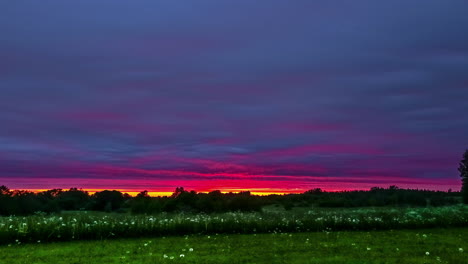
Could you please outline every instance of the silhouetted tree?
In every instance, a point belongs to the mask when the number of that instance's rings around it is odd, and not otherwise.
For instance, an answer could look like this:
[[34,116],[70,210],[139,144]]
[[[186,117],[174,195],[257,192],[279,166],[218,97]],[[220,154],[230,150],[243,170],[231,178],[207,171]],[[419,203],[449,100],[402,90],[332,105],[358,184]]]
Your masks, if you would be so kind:
[[12,193],[9,188],[3,185],[1,186],[0,187],[0,215],[7,215],[12,214],[13,209],[14,211],[14,206],[12,196],[11,198]]
[[64,191],[57,194],[57,198],[58,202],[59,205],[62,210],[80,210],[84,209],[88,206],[90,198],[88,192],[75,188],[71,188],[67,191]]
[[131,212],[137,214],[143,214],[156,213],[161,212],[162,208],[162,206],[160,202],[160,199],[153,198],[149,196],[148,192],[146,190],[139,193],[134,197],[136,198],[130,198],[129,203]]
[[176,187],[176,189],[172,195],[171,196],[171,197],[176,198],[181,194],[185,193],[186,192],[183,187]]
[[0,188],[0,196],[11,196],[11,192],[9,188],[4,185],[1,185]]
[[309,190],[305,192],[303,193],[305,194],[322,194],[323,192],[321,188],[317,188]]
[[95,200],[94,201],[95,203],[93,207],[94,210],[109,211],[113,211],[121,208],[122,204],[123,204],[125,199],[122,193],[118,191],[114,190],[113,191],[105,190],[104,191],[98,192],[97,192],[93,195]]
[[144,198],[148,198],[150,197],[147,190],[145,190],[137,194],[135,198],[137,199]]
[[15,206],[13,211],[12,214],[17,215],[25,215],[32,214],[36,212],[39,212],[44,211],[42,207],[43,204],[38,200],[36,195],[33,192],[21,190],[15,190],[12,195],[14,204]]
[[50,213],[57,212],[61,211],[62,209],[59,204],[58,201],[58,196],[64,191],[61,189],[52,189],[46,191],[40,192],[36,194],[36,197],[42,205],[42,212]]
[[468,204],[468,149],[464,152],[463,158],[460,162],[458,170],[459,170],[461,178],[462,178],[462,185],[461,189],[462,199],[465,204]]

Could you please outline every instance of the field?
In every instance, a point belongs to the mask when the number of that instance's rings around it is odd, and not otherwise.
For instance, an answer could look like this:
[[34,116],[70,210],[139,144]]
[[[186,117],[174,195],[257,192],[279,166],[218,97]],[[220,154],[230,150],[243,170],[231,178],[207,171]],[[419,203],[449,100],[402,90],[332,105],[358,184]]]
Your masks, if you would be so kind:
[[248,213],[196,214],[174,214],[140,215],[94,212],[70,212],[53,215],[40,214],[24,217],[0,217],[0,263],[190,263],[467,263],[468,257],[464,251],[468,250],[468,206],[459,205],[433,208],[360,208],[334,209],[296,208],[289,212],[275,207],[265,208],[262,212]]
[[468,225],[468,206],[456,206],[432,208],[369,208],[347,209],[298,209],[294,211],[268,210],[256,213],[191,214],[167,214],[149,215],[111,214],[91,212],[64,213],[57,215],[38,215],[23,217],[0,217],[0,244],[17,243],[59,241],[140,237],[144,236],[151,237],[174,235],[203,234],[240,234],[324,231],[355,230],[417,229],[435,227],[462,227]]
[[188,263],[374,263],[453,263],[459,264],[468,263],[468,254],[464,251],[468,250],[468,228],[451,228],[447,229],[436,228],[432,229],[387,231],[349,231],[255,234],[227,235],[199,235],[163,237],[147,239],[122,239],[114,240],[62,242],[42,244],[15,244],[0,247],[1,263],[15,264],[54,263]]

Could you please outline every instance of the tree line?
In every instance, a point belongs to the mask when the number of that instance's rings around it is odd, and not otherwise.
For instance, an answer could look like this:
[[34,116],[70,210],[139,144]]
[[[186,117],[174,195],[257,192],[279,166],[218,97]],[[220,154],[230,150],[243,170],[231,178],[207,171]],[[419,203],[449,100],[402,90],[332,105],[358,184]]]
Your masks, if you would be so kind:
[[194,191],[187,191],[182,187],[178,187],[171,196],[159,197],[150,197],[147,191],[143,191],[134,197],[115,190],[106,190],[92,194],[80,189],[72,188],[68,190],[54,189],[36,193],[22,190],[11,190],[5,186],[0,186],[0,215],[6,216],[13,215],[28,215],[36,213],[53,213],[63,211],[71,211],[88,210],[111,212],[129,212],[137,214],[150,214],[164,212],[212,213],[234,211],[259,211],[265,206],[282,207],[287,210],[296,207],[354,207],[377,206],[438,206],[458,204],[462,201],[461,192],[400,189],[395,186],[384,188],[374,187],[367,191],[356,191],[328,192],[317,189],[310,190],[300,194],[275,195],[261,196],[253,195],[248,191],[236,193],[222,193],[218,190],[207,193],[198,193]]

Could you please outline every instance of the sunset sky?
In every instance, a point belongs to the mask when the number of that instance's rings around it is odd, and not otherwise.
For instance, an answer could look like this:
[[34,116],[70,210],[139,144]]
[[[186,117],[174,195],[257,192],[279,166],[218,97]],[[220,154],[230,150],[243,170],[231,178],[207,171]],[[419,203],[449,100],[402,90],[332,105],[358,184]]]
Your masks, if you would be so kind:
[[368,189],[373,186],[447,190],[459,190],[461,183],[457,168],[463,152],[468,146],[468,1],[418,0],[372,1],[249,0],[123,1],[119,0],[39,1],[14,0],[0,2],[0,184],[10,188],[31,190],[76,187],[90,190],[113,189],[133,191],[171,192],[178,186],[199,191],[219,190],[228,191],[250,190],[256,193],[302,192],[314,188],[333,190]]

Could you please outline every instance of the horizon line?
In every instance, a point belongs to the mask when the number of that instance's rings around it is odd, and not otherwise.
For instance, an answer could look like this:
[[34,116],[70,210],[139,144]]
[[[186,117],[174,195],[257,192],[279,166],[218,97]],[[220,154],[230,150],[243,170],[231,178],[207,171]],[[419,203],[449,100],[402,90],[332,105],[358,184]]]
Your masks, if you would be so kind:
[[[179,186],[185,189],[184,190],[189,192],[194,191],[197,193],[208,193],[214,191],[219,191],[224,194],[233,193],[248,192],[253,195],[261,196],[276,195],[301,194],[310,190],[320,189],[321,191],[334,193],[341,192],[364,191],[369,191],[373,188],[389,189],[392,186],[396,186],[397,189],[404,190],[430,191],[439,192],[458,192],[461,190],[455,190],[449,189],[445,191],[441,190],[423,189],[402,188],[395,185],[390,185],[386,187],[377,186],[369,188],[352,188],[332,189],[314,188],[307,190],[302,191],[296,190],[276,190],[252,191],[248,189],[210,189],[199,191],[186,189],[182,186]],[[173,191],[165,191],[145,190],[125,189],[111,188],[105,189],[85,188],[71,187],[69,188],[61,188],[39,189],[32,188],[26,189],[9,189],[12,191],[26,191],[36,193],[57,189],[65,191],[75,188],[81,191],[84,191],[92,195],[98,192],[106,191],[118,191],[123,194],[127,194],[132,197],[133,197],[142,192],[146,191],[148,195],[154,197],[158,197],[171,196],[175,191],[175,187]]]

